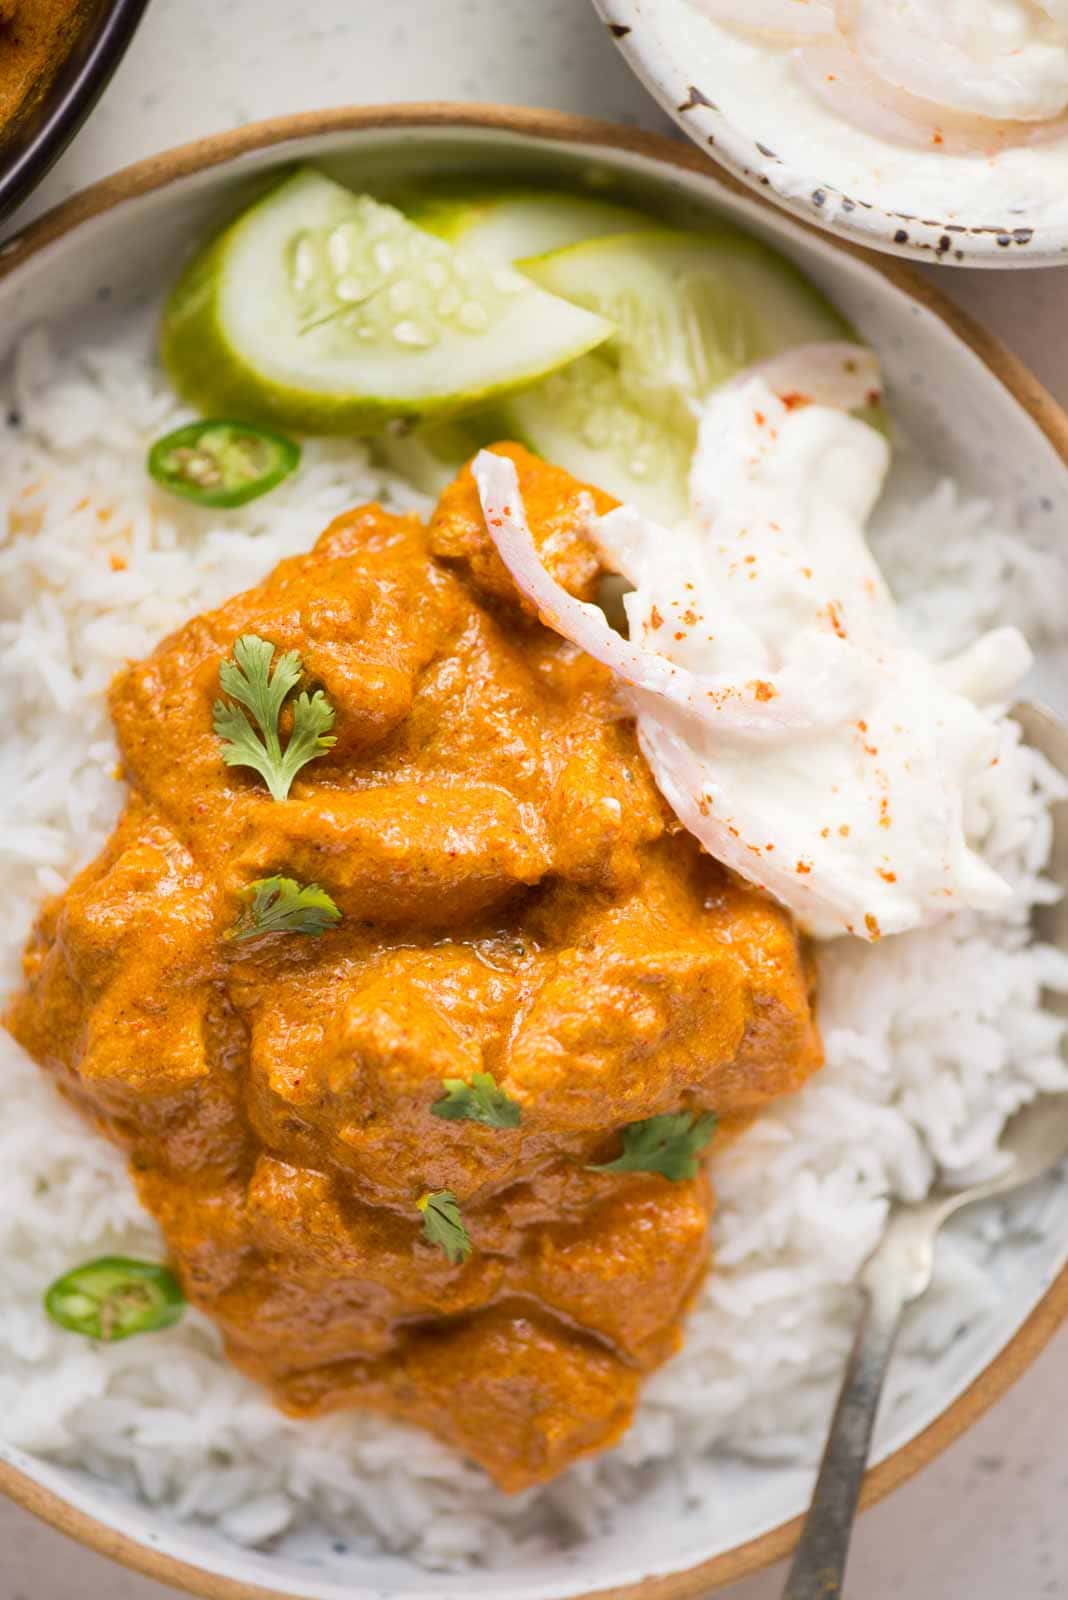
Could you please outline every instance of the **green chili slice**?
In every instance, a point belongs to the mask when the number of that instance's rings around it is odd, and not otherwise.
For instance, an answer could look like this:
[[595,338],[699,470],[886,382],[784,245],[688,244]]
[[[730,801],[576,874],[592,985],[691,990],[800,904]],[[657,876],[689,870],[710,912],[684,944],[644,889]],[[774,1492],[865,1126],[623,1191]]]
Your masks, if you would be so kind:
[[283,435],[257,425],[225,419],[208,419],[185,425],[157,440],[148,453],[147,468],[154,480],[171,493],[208,507],[235,508],[269,492],[298,467],[301,456],[300,446]]
[[186,1302],[178,1281],[170,1270],[158,1264],[124,1257],[103,1257],[84,1264],[59,1277],[48,1289],[44,1298],[46,1313],[58,1326],[96,1340],[115,1342],[140,1333],[157,1331],[175,1324],[183,1314]]

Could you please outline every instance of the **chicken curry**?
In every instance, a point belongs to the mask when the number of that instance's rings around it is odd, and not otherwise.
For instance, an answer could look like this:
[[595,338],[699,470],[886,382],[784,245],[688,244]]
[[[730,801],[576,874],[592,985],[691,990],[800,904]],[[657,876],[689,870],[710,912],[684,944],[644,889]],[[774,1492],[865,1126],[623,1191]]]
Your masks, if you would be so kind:
[[[282,562],[260,586],[193,620],[116,680],[110,696],[129,798],[102,855],[40,917],[7,1025],[73,1101],[126,1150],[140,1198],[158,1220],[187,1298],[217,1321],[233,1360],[296,1416],[361,1405],[420,1424],[473,1457],[507,1491],[545,1480],[625,1430],[643,1377],[676,1350],[686,1309],[706,1269],[712,1192],[697,1150],[717,1117],[720,1138],[772,1097],[797,1088],[820,1062],[806,962],[789,915],[705,856],[658,795],[606,671],[542,625],[521,600],[487,536],[474,483],[465,469],[427,523],[370,505],[336,519],[309,553]],[[588,505],[612,502],[515,446],[499,446],[515,461],[532,530],[545,563],[572,593],[590,598],[601,573],[583,531]],[[276,754],[306,753],[275,787],[235,756],[255,698],[235,664],[249,638],[272,659]],[[665,1128],[705,1131],[674,1164],[640,1154]],[[271,907],[299,888],[305,917],[271,922]]]

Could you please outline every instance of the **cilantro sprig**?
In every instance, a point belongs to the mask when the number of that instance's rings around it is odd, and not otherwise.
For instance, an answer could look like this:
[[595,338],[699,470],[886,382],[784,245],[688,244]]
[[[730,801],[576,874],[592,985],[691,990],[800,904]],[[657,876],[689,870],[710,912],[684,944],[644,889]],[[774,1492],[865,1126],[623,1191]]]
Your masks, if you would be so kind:
[[475,1121],[498,1129],[510,1129],[519,1126],[521,1119],[521,1105],[502,1091],[490,1073],[475,1073],[469,1083],[462,1079],[448,1077],[442,1081],[447,1094],[431,1106],[431,1113],[440,1119],[458,1121]]
[[456,1196],[449,1189],[424,1194],[416,1203],[423,1217],[423,1230],[427,1241],[440,1247],[450,1264],[456,1265],[465,1261],[472,1251],[472,1243],[463,1222]]
[[632,1124],[623,1130],[623,1149],[619,1157],[608,1163],[592,1166],[589,1170],[605,1172],[645,1172],[658,1174],[674,1182],[686,1181],[697,1176],[700,1156],[713,1137],[717,1123],[716,1115],[709,1113],[698,1116],[694,1112],[683,1111],[658,1115]]
[[[321,690],[301,693],[293,704],[293,728],[283,751],[279,733],[279,721],[285,701],[298,682],[303,664],[298,651],[283,651],[271,671],[276,646],[254,634],[244,634],[234,643],[232,657],[220,664],[220,688],[238,704],[219,698],[213,706],[213,728],[223,742],[222,757],[227,766],[247,766],[261,775],[276,802],[286,799],[295,776],[306,764],[330,749],[337,740],[327,736],[336,714]],[[255,726],[242,707],[251,713]]]
[[318,937],[341,919],[341,913],[329,894],[317,884],[303,886],[293,879],[280,875],[252,881],[241,893],[246,905],[240,918],[229,931],[229,937],[239,941],[279,932],[294,932]]

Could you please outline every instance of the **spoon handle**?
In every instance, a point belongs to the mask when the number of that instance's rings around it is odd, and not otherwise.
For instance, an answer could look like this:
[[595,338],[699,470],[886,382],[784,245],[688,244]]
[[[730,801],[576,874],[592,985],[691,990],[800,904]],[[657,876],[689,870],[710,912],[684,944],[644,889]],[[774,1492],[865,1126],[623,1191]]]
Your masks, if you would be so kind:
[[873,1428],[883,1384],[906,1304],[911,1296],[900,1283],[886,1283],[864,1290],[864,1307],[833,1418],[814,1494],[781,1600],[837,1600],[841,1596],[846,1563],[862,1480],[868,1459]]

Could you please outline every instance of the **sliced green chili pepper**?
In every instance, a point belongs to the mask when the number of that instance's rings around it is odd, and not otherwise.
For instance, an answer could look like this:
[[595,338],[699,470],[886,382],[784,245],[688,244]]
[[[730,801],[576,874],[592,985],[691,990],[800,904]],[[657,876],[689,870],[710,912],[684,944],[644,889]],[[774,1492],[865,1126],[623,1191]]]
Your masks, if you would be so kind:
[[149,473],[167,491],[209,507],[234,508],[267,493],[297,468],[302,454],[299,444],[269,429],[238,421],[215,419],[191,423],[169,433],[153,444],[146,459]]
[[45,1293],[44,1303],[48,1316],[60,1327],[99,1340],[115,1342],[137,1334],[160,1330],[176,1323],[183,1314],[186,1302],[178,1281],[170,1270],[158,1264],[121,1257],[102,1257],[77,1267],[56,1280]]

